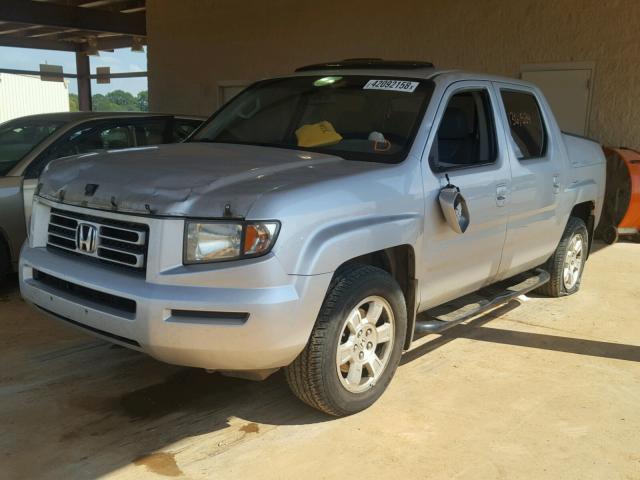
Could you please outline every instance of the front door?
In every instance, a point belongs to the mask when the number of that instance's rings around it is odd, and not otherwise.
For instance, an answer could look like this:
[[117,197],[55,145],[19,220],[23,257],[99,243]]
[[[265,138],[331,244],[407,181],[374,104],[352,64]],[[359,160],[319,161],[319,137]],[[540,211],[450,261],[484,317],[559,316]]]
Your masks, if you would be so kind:
[[[510,184],[510,169],[506,147],[506,139],[501,119],[497,115],[497,100],[490,82],[456,82],[447,90],[438,110],[427,146],[428,158],[423,159],[423,174],[425,189],[425,231],[422,255],[422,269],[420,277],[420,311],[473,291],[493,281],[498,272],[506,234],[508,195]],[[470,216],[470,225],[464,233],[456,233],[445,221],[438,202],[439,190],[447,184],[447,175],[451,183],[459,188],[466,201]]]

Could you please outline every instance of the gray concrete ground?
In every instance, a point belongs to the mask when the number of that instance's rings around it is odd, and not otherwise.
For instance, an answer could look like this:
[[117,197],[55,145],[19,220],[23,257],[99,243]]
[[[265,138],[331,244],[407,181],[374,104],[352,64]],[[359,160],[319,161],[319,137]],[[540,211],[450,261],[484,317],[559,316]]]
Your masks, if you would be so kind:
[[369,410],[345,419],[331,419],[299,403],[289,392],[280,373],[259,384],[162,364],[142,355],[95,339],[34,312],[21,301],[14,280],[1,288],[0,306],[0,478],[168,478],[423,478],[640,479],[640,244],[619,244],[596,251],[587,265],[581,293],[561,300],[529,296],[440,335],[424,337],[406,355],[387,393]]

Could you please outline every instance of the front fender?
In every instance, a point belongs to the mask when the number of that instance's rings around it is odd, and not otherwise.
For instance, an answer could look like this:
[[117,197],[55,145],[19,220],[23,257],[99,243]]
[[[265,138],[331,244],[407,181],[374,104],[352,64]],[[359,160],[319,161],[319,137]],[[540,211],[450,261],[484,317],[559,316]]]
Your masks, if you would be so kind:
[[366,217],[334,223],[319,229],[310,236],[302,248],[294,269],[295,273],[301,275],[314,275],[333,272],[341,265],[351,259],[372,252],[405,244],[414,245],[422,228],[422,215],[416,214],[404,214]]

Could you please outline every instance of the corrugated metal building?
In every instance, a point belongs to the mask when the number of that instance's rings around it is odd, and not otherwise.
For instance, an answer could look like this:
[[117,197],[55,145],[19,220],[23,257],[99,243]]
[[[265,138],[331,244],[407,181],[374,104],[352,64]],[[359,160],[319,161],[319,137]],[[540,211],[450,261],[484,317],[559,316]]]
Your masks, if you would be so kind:
[[52,112],[69,111],[69,94],[67,82],[55,82],[43,81],[36,76],[0,73],[0,122],[27,115]]

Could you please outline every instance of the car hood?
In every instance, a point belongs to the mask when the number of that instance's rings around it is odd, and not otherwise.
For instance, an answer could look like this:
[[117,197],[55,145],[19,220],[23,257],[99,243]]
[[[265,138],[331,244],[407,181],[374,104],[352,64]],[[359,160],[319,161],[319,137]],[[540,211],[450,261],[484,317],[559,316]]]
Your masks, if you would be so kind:
[[281,190],[290,185],[299,186],[353,174],[374,168],[378,163],[348,161],[336,156],[310,152],[268,147],[206,143],[183,143],[88,154],[60,159],[51,163],[39,179],[38,195],[44,198],[73,205],[124,212],[162,215],[218,218],[225,216],[227,207],[232,217],[245,217],[256,200],[266,193]]

